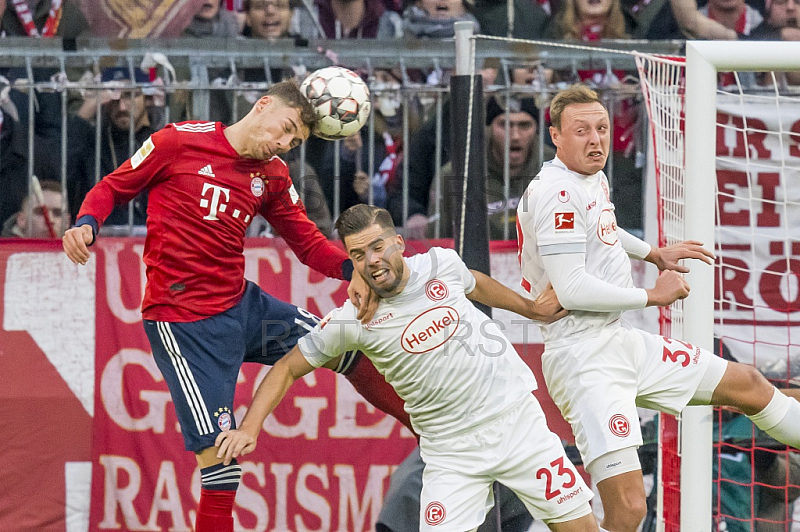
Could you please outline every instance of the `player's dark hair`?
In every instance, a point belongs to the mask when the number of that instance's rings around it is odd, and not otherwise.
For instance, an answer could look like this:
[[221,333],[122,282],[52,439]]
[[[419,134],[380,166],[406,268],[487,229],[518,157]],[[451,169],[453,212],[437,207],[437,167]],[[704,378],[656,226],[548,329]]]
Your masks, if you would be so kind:
[[311,103],[303,94],[300,90],[299,86],[292,80],[287,80],[275,84],[266,91],[265,95],[277,98],[290,107],[299,111],[301,122],[312,131],[317,120],[317,116]]
[[394,231],[395,226],[390,213],[385,209],[365,204],[357,204],[344,211],[336,220],[335,227],[343,244],[345,237],[355,234],[376,224],[383,229]]
[[552,126],[561,131],[561,117],[563,112],[567,106],[575,104],[600,103],[605,109],[606,107],[601,100],[597,92],[582,84],[576,84],[556,94],[550,105],[550,118]]

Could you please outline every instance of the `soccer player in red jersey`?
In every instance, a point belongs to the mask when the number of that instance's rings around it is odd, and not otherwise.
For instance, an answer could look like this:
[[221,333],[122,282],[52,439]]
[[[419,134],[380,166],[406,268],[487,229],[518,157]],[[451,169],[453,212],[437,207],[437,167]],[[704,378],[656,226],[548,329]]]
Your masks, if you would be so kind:
[[[273,365],[319,320],[306,311],[272,297],[244,277],[244,233],[253,217],[260,213],[277,230],[303,263],[330,277],[351,280],[353,265],[347,255],[325,238],[307,216],[280,155],[306,141],[316,118],[312,107],[292,81],[275,84],[240,121],[228,127],[214,122],[187,122],[171,124],[151,136],[131,158],[97,184],[85,197],[75,227],[65,233],[62,247],[75,264],[85,264],[100,226],[115,206],[126,202],[149,188],[147,231],[144,254],[147,278],[142,310],[144,325],[156,361],[170,389],[187,449],[194,452],[201,470],[201,492],[195,530],[199,532],[228,532],[233,530],[232,508],[242,469],[234,462],[226,466],[216,456],[215,439],[220,432],[236,427],[232,414],[234,391],[239,369],[244,361]],[[402,401],[365,358],[356,353],[346,353],[325,367],[344,373],[366,399],[410,426]],[[361,287],[350,286],[349,294],[369,294],[365,281],[356,275]]]

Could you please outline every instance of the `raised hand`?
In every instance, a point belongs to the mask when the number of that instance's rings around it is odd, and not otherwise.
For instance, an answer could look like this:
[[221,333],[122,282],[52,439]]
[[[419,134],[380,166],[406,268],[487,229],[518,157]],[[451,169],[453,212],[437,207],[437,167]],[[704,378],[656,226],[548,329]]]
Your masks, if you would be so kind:
[[684,259],[698,259],[710,265],[713,264],[715,257],[712,252],[704,248],[702,243],[698,241],[689,240],[661,248],[654,249],[649,256],[645,259],[654,264],[662,271],[671,270],[682,273],[688,273],[690,269],[678,263]]

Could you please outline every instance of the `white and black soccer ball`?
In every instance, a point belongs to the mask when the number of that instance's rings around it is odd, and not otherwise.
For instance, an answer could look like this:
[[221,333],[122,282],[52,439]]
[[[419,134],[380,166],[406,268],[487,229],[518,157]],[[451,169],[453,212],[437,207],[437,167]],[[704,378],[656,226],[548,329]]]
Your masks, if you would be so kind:
[[357,74],[346,68],[335,66],[331,66],[317,70],[308,76],[301,85],[300,89],[313,105],[318,118],[313,134],[327,140],[333,140],[342,139],[356,133],[366,122],[371,109],[369,90],[366,84]]

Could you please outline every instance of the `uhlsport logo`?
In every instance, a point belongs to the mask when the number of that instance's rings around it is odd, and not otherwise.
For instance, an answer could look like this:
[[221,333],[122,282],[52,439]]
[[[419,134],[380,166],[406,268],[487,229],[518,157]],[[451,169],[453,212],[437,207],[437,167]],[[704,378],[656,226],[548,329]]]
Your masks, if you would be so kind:
[[610,418],[608,426],[613,435],[623,438],[626,437],[630,434],[630,424],[628,420],[624,415],[620,414],[615,414]]
[[613,211],[609,209],[604,209],[600,214],[598,221],[597,233],[600,240],[607,245],[615,245],[618,239],[617,224],[616,219]]
[[413,354],[421,354],[426,353],[442,345],[453,336],[459,325],[459,314],[454,308],[447,306],[440,306],[426,311],[415,318],[406,328],[401,336],[401,346],[407,352]]
[[445,299],[448,295],[448,289],[444,282],[438,279],[434,279],[427,282],[425,288],[426,296],[433,301],[437,302]]
[[435,526],[442,523],[446,517],[446,513],[444,505],[438,501],[434,501],[429,503],[425,511],[425,521],[430,526]]

